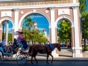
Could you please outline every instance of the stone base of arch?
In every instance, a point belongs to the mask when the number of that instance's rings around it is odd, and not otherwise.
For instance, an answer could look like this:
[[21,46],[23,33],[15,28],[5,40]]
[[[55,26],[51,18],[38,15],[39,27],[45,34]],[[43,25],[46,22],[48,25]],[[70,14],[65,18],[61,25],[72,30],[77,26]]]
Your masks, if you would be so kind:
[[73,58],[79,58],[83,57],[83,54],[81,53],[73,53]]
[[[73,58],[82,58],[83,57],[83,54],[82,54],[82,47],[81,47],[81,44],[79,44],[79,45],[75,46],[75,34],[74,34],[74,27],[72,26],[72,28],[71,28],[71,33],[72,33],[72,42],[71,42],[71,45],[72,45],[72,56]],[[52,52],[53,57],[59,57],[59,53],[58,54],[56,49]],[[55,28],[55,34],[57,33],[57,29]],[[55,40],[55,42],[57,42],[57,36]],[[51,37],[50,36],[51,40],[53,35],[51,35]],[[53,34],[51,33],[51,34]],[[52,40],[51,41],[52,42]],[[51,29],[50,29],[51,30]],[[55,36],[56,36],[56,35]]]
[[73,52],[73,58],[79,58],[83,57],[82,50],[82,48],[81,47],[77,48],[72,47],[74,48],[72,48],[73,50],[72,54]]

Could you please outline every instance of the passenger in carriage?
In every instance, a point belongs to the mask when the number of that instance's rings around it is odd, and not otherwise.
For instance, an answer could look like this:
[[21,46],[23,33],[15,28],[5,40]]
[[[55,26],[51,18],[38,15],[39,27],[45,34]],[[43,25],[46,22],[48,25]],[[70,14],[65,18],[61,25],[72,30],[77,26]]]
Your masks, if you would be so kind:
[[5,50],[6,52],[10,52],[10,47],[8,46],[6,46],[6,39],[4,38],[2,42],[1,41],[2,46]]

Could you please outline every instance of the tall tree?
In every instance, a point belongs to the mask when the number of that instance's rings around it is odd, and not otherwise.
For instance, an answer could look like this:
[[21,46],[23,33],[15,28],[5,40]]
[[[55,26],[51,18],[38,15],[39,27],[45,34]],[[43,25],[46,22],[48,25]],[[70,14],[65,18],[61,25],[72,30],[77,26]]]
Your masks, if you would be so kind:
[[[85,24],[86,22],[85,23],[86,17],[84,17],[84,13],[86,15],[85,11],[86,12],[87,3],[86,0],[79,0],[80,6],[79,6],[81,18],[80,17],[81,21],[82,31],[82,40],[84,37],[84,52],[86,49],[86,39],[88,37],[84,35],[86,34],[87,36],[86,32],[85,27],[87,24]],[[83,19],[84,19],[84,20],[83,21]],[[82,22],[83,22],[83,23],[82,24]]]
[[[25,32],[25,39],[26,41],[26,36],[28,36],[26,33],[31,31],[29,30],[32,28],[33,24],[32,20],[29,16],[27,19],[26,17],[26,23],[25,27],[27,28],[23,28],[23,31]],[[30,35],[32,34],[30,33],[29,33]],[[27,30],[28,30],[28,31],[27,32]],[[28,38],[27,37],[27,39],[28,39]]]
[[59,28],[58,31],[59,40],[58,38],[59,42],[69,42],[70,41],[71,43],[71,31],[70,22],[69,22],[66,20],[61,20],[59,24],[58,25]]
[[83,12],[85,12],[87,4],[86,6],[86,0],[79,0],[80,6],[79,7],[81,15]]
[[26,20],[26,25],[30,30],[33,26],[33,23],[31,18],[29,16]]
[[[43,36],[45,35],[39,33],[41,32],[37,29],[34,29],[34,27],[31,31],[31,29],[34,25],[31,18],[27,18],[26,21],[26,28],[24,26],[23,31],[27,33],[22,35],[24,36],[22,37],[26,38],[27,41],[31,41],[33,45],[34,42],[37,42],[41,44],[43,41],[43,43],[47,42],[47,38]],[[26,29],[27,27],[29,29]]]
[[[82,17],[84,20],[82,22],[82,33],[84,34],[85,32],[86,38],[87,40],[88,38],[88,12],[84,12],[86,13],[83,13]],[[84,39],[84,36],[83,37]]]

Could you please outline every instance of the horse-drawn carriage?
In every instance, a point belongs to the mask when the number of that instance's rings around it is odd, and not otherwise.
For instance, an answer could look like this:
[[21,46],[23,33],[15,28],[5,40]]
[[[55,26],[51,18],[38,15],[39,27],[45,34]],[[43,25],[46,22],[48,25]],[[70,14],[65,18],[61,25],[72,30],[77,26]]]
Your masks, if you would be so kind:
[[[22,51],[22,53],[20,50],[19,55],[17,52],[19,51],[20,45],[16,43],[14,43],[11,47],[11,52],[10,53],[6,53],[2,47],[0,47],[0,54],[1,52],[0,57],[0,63],[2,63],[5,58],[3,57],[5,56],[9,56],[7,55],[12,56],[14,54],[16,54],[16,61],[17,61],[19,65],[23,65],[27,62],[28,58],[29,57],[31,52],[32,52],[31,57],[31,62],[33,65],[32,59],[33,61],[33,56],[35,58],[36,62],[37,63],[38,63],[36,57],[36,56],[38,52],[41,53],[46,53],[47,55],[47,63],[48,65],[48,60],[49,54],[52,58],[52,61],[50,62],[53,62],[53,57],[51,53],[52,53],[52,51],[49,46],[50,45],[46,46],[40,45],[41,44],[31,46],[27,53]],[[60,45],[61,44],[56,43],[52,44],[52,45],[54,49],[56,48],[60,51],[61,50]]]
[[[14,60],[16,60],[19,65],[22,65],[26,63],[28,56],[26,52],[25,53],[25,54],[21,52],[20,51],[20,45],[15,42],[14,41],[13,45],[10,46],[10,52],[6,52],[4,47],[0,45],[0,63],[4,63],[2,62],[7,58],[5,57],[10,57]],[[15,58],[13,58],[13,55],[15,55]]]

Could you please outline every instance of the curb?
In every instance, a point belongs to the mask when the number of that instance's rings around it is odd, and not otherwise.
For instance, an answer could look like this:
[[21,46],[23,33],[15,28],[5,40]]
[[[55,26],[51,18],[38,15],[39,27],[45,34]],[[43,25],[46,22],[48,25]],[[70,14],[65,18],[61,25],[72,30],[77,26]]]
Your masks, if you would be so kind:
[[[88,61],[88,58],[60,58],[56,59],[58,58],[53,58],[54,61]],[[46,58],[37,58],[37,60],[42,61],[46,61]],[[3,60],[6,61],[17,61],[14,59],[11,60],[7,59]],[[53,59],[49,58],[49,61]],[[32,59],[27,60],[30,61]],[[34,60],[34,59],[33,58],[33,60]]]

